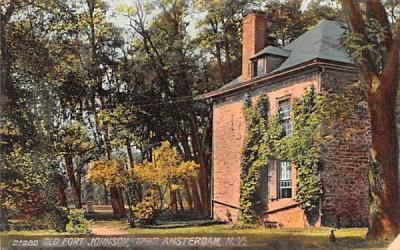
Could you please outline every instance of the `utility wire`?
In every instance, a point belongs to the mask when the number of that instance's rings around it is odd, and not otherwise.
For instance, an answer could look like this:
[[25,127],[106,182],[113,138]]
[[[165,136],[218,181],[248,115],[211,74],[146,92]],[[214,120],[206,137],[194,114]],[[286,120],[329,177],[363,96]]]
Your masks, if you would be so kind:
[[193,101],[197,101],[192,99],[188,99],[186,100],[178,100],[161,102],[155,103],[145,104],[130,106],[131,107],[139,108],[142,107],[156,106],[165,105],[176,103],[188,102]]
[[189,102],[193,101],[193,102],[197,101],[201,101],[199,100],[193,99],[193,96],[185,96],[185,97],[174,99],[173,99],[166,101],[157,102],[145,101],[140,101],[126,102],[120,103],[124,105],[129,104],[139,104],[137,105],[129,106],[132,107],[136,108],[153,106],[167,105],[175,103]]

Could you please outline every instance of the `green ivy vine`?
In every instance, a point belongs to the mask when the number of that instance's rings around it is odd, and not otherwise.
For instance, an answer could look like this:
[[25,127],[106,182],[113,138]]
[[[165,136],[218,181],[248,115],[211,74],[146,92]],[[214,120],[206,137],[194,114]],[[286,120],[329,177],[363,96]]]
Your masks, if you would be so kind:
[[319,177],[321,153],[321,145],[322,139],[321,135],[322,123],[320,108],[323,102],[323,98],[317,98],[314,92],[314,88],[310,88],[301,99],[295,101],[292,110],[292,120],[293,132],[291,136],[287,141],[288,157],[293,163],[297,171],[296,198],[300,205],[307,215],[310,222],[317,218],[320,198],[322,194],[322,184]]
[[256,194],[260,179],[262,169],[267,167],[269,159],[273,159],[290,160],[295,166],[297,172],[296,199],[308,217],[310,222],[317,218],[319,203],[322,192],[322,185],[319,178],[321,145],[321,135],[322,121],[320,113],[322,98],[316,98],[313,87],[311,87],[300,100],[295,100],[292,109],[292,135],[288,137],[282,137],[282,128],[276,115],[268,120],[269,106],[269,101],[267,96],[262,96],[253,109],[250,102],[245,103],[244,110],[246,121],[246,133],[241,162],[240,212],[239,217],[239,226],[258,224],[258,216],[256,212],[256,204],[260,201]]
[[240,226],[252,225],[257,223],[258,219],[256,212],[256,204],[259,200],[256,194],[256,190],[259,182],[262,169],[267,167],[269,158],[273,155],[273,143],[274,139],[278,139],[281,133],[281,128],[278,126],[269,126],[268,122],[269,104],[268,96],[264,95],[259,100],[255,108],[253,108],[250,101],[246,102],[244,108],[244,113],[246,121],[246,133],[243,151],[242,150],[241,167],[240,207],[239,222]]

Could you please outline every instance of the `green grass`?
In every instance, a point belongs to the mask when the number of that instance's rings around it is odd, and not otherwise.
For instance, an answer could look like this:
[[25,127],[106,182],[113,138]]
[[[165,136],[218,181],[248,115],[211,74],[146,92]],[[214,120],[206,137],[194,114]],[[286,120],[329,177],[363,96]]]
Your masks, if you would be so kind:
[[21,230],[19,231],[13,230],[9,231],[6,231],[0,232],[0,236],[33,236],[52,235],[56,236],[59,235],[69,235],[69,233],[64,232],[60,233],[55,231],[56,230]]
[[[287,228],[267,229],[263,227],[251,229],[236,229],[231,225],[222,225],[200,226],[177,228],[160,229],[154,228],[141,228],[141,227],[130,229],[128,225],[125,221],[97,221],[96,224],[99,225],[116,228],[120,231],[125,231],[130,234],[141,235],[166,235],[170,234],[177,235],[197,235],[199,234],[216,235],[285,235],[314,236],[329,236],[330,232],[330,228]],[[337,237],[365,237],[368,228],[351,228],[347,229],[334,230]]]
[[[121,221],[114,220],[110,221],[95,221],[96,226],[106,226],[109,228],[114,228],[118,231],[122,231],[131,236],[154,237],[187,237],[214,236],[218,237],[229,236],[242,236],[246,238],[246,243],[245,247],[255,249],[351,249],[386,249],[390,242],[369,242],[365,241],[365,237],[367,230],[366,228],[353,228],[336,230],[335,234],[337,241],[334,243],[329,242],[330,228],[282,229],[267,229],[263,228],[247,229],[235,229],[230,225],[195,226],[193,227],[164,229],[148,228],[138,228],[130,229],[126,221]],[[40,230],[34,231],[12,231],[0,233],[3,239],[15,236],[58,236],[62,237],[69,234],[65,233],[58,233],[54,231]]]
[[291,229],[287,228],[271,229],[260,228],[250,229],[235,229],[230,225],[222,225],[202,226],[183,228],[158,229],[152,228],[138,228],[130,229],[127,223],[123,221],[97,221],[96,224],[115,228],[119,231],[123,231],[135,236],[152,237],[188,237],[211,236],[244,236],[247,242],[246,247],[261,249],[354,249],[386,249],[390,242],[366,242],[365,237],[368,228],[353,228],[336,230],[335,235],[337,240],[336,243],[329,242],[330,228],[305,228]]

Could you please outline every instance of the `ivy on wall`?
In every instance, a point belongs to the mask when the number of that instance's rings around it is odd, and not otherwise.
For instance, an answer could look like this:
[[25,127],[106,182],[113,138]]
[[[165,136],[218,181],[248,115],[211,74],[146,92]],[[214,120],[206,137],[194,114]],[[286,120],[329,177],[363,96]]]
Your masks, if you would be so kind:
[[246,122],[246,133],[243,151],[242,150],[241,167],[240,205],[239,226],[243,226],[257,224],[258,218],[256,211],[257,202],[261,199],[257,196],[257,187],[260,181],[261,171],[267,167],[269,158],[273,155],[273,145],[274,140],[279,138],[281,133],[281,126],[269,126],[268,122],[269,104],[268,96],[262,96],[254,109],[250,101],[245,102],[244,111]]
[[261,174],[262,169],[267,167],[269,159],[273,159],[290,160],[295,166],[297,172],[296,197],[300,205],[305,212],[310,222],[314,222],[317,217],[320,197],[322,193],[322,186],[319,177],[321,142],[321,136],[322,120],[320,115],[321,103],[325,103],[322,98],[316,98],[313,87],[311,87],[300,100],[295,100],[292,109],[292,136],[282,137],[282,128],[276,115],[268,120],[269,106],[269,101],[267,96],[262,96],[253,109],[251,102],[245,102],[244,112],[246,120],[246,135],[242,153],[241,168],[240,208],[239,221],[239,225],[243,226],[257,224],[259,217],[256,212],[256,205],[260,199],[257,195],[257,188],[260,182]]
[[322,122],[320,108],[319,104],[324,102],[322,98],[317,98],[314,92],[314,88],[310,88],[301,99],[295,101],[292,110],[292,120],[293,132],[291,136],[287,141],[288,157],[293,163],[297,171],[296,194],[296,198],[308,217],[309,222],[313,222],[318,216],[319,201],[322,194],[322,185],[319,176],[322,138],[321,136]]

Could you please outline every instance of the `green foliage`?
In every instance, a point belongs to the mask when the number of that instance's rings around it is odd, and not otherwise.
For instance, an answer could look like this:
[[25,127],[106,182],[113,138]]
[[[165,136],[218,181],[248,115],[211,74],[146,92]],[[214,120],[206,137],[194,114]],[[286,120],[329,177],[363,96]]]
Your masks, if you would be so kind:
[[279,46],[286,45],[307,31],[311,27],[315,25],[323,19],[334,20],[343,19],[335,7],[335,3],[331,1],[317,0],[310,1],[306,9],[302,11],[302,1],[294,0],[281,1],[277,0],[269,0],[267,1],[263,1],[263,9],[265,10],[267,19],[266,27],[267,43],[269,45]]
[[49,163],[44,155],[42,156],[33,155],[32,153],[26,153],[21,151],[21,147],[16,146],[14,149],[5,159],[6,163],[2,169],[2,181],[0,187],[2,194],[2,202],[5,207],[9,209],[18,209],[23,215],[32,216],[40,214],[44,212],[51,207],[51,197],[49,197],[54,189],[51,178],[52,177],[51,168],[49,168]]
[[321,132],[322,122],[315,96],[314,88],[310,88],[301,99],[296,101],[292,108],[292,118],[293,132],[291,136],[287,141],[288,157],[294,164],[297,172],[296,193],[296,198],[302,208],[305,210],[306,214],[311,215],[318,211],[320,197],[322,193],[322,185],[319,176],[320,165],[321,145]]
[[250,103],[244,107],[244,112],[247,126],[246,129],[246,135],[242,153],[241,166],[240,208],[239,221],[240,226],[245,227],[257,223],[257,216],[255,210],[256,203],[259,199],[256,194],[256,190],[260,180],[260,174],[261,170],[267,167],[269,159],[274,155],[273,150],[274,141],[278,138],[281,132],[281,128],[274,123],[275,122],[268,124],[269,101],[267,96],[262,96],[254,109]]
[[276,115],[268,122],[269,101],[267,97],[263,96],[258,102],[256,107],[246,106],[244,110],[247,124],[246,136],[242,156],[241,166],[242,168],[241,176],[240,205],[239,226],[253,225],[257,223],[257,217],[255,205],[260,198],[256,196],[256,189],[260,180],[260,171],[268,165],[269,159],[289,160],[293,162],[297,171],[296,198],[300,205],[310,217],[311,220],[318,210],[319,201],[322,193],[322,186],[319,177],[321,142],[321,133],[322,122],[319,103],[323,103],[322,97],[316,100],[313,87],[306,92],[306,94],[299,100],[295,101],[292,110],[292,117],[293,131],[291,136],[287,137],[281,137],[282,128]]
[[47,215],[48,219],[47,222],[51,224],[50,229],[56,230],[58,232],[65,232],[66,230],[66,226],[68,222],[68,212],[67,208],[63,207],[56,207]]
[[92,221],[90,220],[85,219],[82,210],[78,209],[71,209],[68,216],[68,221],[69,221],[66,227],[67,232],[75,234],[87,234],[91,233],[91,229]]
[[364,18],[366,34],[348,32],[342,39],[341,44],[347,51],[355,60],[357,62],[363,62],[370,61],[378,74],[382,74],[384,66],[384,60],[386,60],[387,52],[385,45],[385,36],[386,32],[385,27],[382,27],[378,20],[369,16]]
[[199,46],[203,51],[211,56],[211,67],[215,67],[214,71],[218,72],[219,77],[216,79],[219,83],[227,83],[235,77],[240,74],[241,64],[241,59],[239,55],[241,54],[241,24],[242,14],[249,9],[249,1],[225,0],[215,0],[211,1],[207,0],[195,0],[193,2],[195,8],[204,14],[197,24],[197,27],[200,31],[197,36],[197,40],[199,41]]

